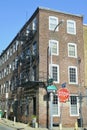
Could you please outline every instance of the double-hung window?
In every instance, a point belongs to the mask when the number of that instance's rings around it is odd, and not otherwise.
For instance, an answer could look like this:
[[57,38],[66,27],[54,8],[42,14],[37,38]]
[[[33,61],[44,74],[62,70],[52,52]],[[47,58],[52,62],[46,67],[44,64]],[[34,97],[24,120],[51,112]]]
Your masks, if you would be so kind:
[[78,78],[77,71],[77,67],[73,66],[69,66],[68,70],[69,76],[69,84],[78,84]]
[[58,97],[57,95],[53,95],[53,101],[52,110],[53,116],[59,116],[60,114],[60,106],[59,102]]
[[79,114],[79,104],[78,97],[73,95],[71,96],[70,97],[70,115],[73,116],[78,116]]
[[68,43],[68,56],[71,57],[77,58],[77,45],[74,43]]
[[37,18],[35,17],[32,24],[34,24],[32,26],[33,30],[36,30],[37,28]]
[[52,55],[58,55],[59,53],[59,45],[58,41],[54,40],[49,40],[49,53]]
[[76,22],[72,20],[67,20],[67,33],[72,34],[74,34],[75,36],[76,32]]
[[[58,27],[57,26],[58,25],[58,18],[54,16],[49,16],[49,30],[54,31],[55,30],[55,31],[58,31]],[[57,29],[55,30],[55,28]],[[56,27],[57,27],[57,28]]]
[[50,75],[53,79],[55,83],[59,83],[59,65],[53,64],[51,65],[50,63]]

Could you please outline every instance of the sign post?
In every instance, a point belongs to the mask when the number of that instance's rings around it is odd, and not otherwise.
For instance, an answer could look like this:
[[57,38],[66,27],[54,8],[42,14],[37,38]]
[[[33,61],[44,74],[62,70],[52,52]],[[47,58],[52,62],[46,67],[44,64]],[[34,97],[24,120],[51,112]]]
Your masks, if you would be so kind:
[[53,107],[52,103],[53,101],[53,92],[54,94],[57,89],[56,86],[52,85],[49,85],[47,88],[47,92],[50,93],[50,98],[49,111],[49,130],[52,130],[53,124],[53,111],[52,113]]

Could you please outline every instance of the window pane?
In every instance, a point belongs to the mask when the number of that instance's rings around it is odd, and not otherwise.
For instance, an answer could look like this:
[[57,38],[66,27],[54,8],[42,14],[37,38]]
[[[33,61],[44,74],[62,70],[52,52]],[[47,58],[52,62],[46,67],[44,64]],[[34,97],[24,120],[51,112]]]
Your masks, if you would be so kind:
[[67,23],[67,32],[71,34],[76,34],[76,25],[75,21],[71,20],[68,20]]
[[76,83],[76,69],[74,68],[70,68],[69,70],[70,78],[70,82],[75,83]]
[[72,96],[70,97],[71,107],[71,114],[73,115],[77,115],[78,113],[77,98],[76,96]]
[[72,105],[71,108],[71,113],[72,115],[76,115],[77,113],[77,105]]
[[59,83],[59,66],[55,64],[50,65],[52,64],[50,64],[49,69],[49,75],[53,78],[54,82],[55,82]]
[[58,72],[57,67],[52,67],[53,77],[54,81],[58,81],[58,76],[57,72],[57,70]]
[[49,41],[50,45],[50,53],[53,55],[58,55],[58,41],[54,40],[51,40]]
[[53,54],[57,54],[57,43],[55,41],[52,45],[52,52]]
[[38,19],[34,18],[33,23],[33,30],[36,30],[37,28],[37,20]]
[[74,23],[70,22],[68,22],[68,31],[74,33]]
[[53,110],[52,108],[53,112],[53,115],[58,115],[59,110],[58,109],[58,97],[59,96],[55,95],[53,97]]
[[[49,17],[49,28],[50,30],[54,30],[55,28],[58,24],[58,18],[57,18],[53,16],[54,17]],[[59,28],[55,29],[58,30],[58,29]]]
[[75,56],[75,46],[73,45],[69,45],[69,56]]

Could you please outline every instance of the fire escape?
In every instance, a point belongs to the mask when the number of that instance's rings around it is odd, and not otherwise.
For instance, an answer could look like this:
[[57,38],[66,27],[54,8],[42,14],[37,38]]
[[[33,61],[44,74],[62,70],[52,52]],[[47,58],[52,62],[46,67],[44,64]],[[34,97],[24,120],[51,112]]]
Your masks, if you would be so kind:
[[[40,76],[39,69],[39,56],[38,45],[36,41],[35,42],[35,38],[37,31],[35,30],[24,30],[24,32],[20,33],[17,39],[21,45],[21,47],[19,47],[18,55],[16,61],[17,59],[16,63],[17,62],[16,64],[17,66],[13,73],[12,79],[14,79],[16,76],[16,79],[14,83],[15,88],[14,89],[12,92],[13,94],[13,96],[17,94],[17,99],[19,98],[23,99],[25,98],[34,96],[35,92],[36,94],[36,88],[37,90],[39,85],[43,85],[44,87],[44,81],[42,80],[38,80],[42,78],[38,77]],[[46,74],[44,74],[42,73],[41,75],[44,80],[44,76],[46,80]]]

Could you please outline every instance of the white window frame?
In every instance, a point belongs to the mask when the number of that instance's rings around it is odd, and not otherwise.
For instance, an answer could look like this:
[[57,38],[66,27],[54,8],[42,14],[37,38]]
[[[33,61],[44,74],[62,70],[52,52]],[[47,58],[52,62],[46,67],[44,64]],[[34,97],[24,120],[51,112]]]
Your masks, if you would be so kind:
[[33,55],[36,55],[37,51],[37,41],[35,41],[32,46],[32,51]]
[[[58,18],[54,16],[49,16],[49,30],[54,31],[55,28],[57,29],[55,31],[58,31],[58,27],[56,28],[56,27],[58,24]],[[52,23],[51,19],[52,19],[56,20],[56,24]],[[53,29],[52,24],[55,24],[53,25],[54,27]]]
[[9,64],[9,73],[11,73],[12,69],[12,64]]
[[[78,78],[77,67],[75,66],[69,66],[68,69],[68,74],[69,84],[78,84]],[[70,68],[74,68],[76,71],[76,82],[70,82],[70,71],[69,73]]]
[[13,52],[13,47],[10,47],[10,56],[12,56]]
[[[60,104],[59,100],[58,95],[54,95],[53,94],[53,98],[54,100],[54,96],[56,96],[57,100],[58,100],[57,103],[56,109],[58,110],[56,115],[53,113],[52,117],[53,115],[53,117],[58,116],[60,116]],[[54,103],[52,103],[53,105],[54,105]],[[54,110],[54,109],[53,108],[53,110]],[[54,107],[54,106],[53,106],[53,107]]]
[[36,16],[33,20],[32,27],[33,30],[37,30],[37,20]]
[[[77,45],[74,43],[68,43],[68,57],[78,58],[77,57]],[[75,56],[71,55],[70,56],[70,52],[69,54],[70,50],[69,45],[70,45],[74,46],[75,50]]]
[[51,78],[53,78],[53,71],[53,67],[57,67],[57,81],[54,80],[55,83],[59,83],[59,65],[55,64],[50,64],[49,67],[49,75],[52,76]]
[[9,59],[9,56],[10,52],[8,48],[7,53],[7,59]]
[[[76,22],[73,20],[67,20],[67,32],[68,34],[72,34],[76,35]],[[73,27],[70,26],[70,23],[74,24],[73,25]],[[72,30],[72,31],[71,32],[71,30]]]
[[18,50],[19,42],[17,39],[15,45],[16,43],[16,52]]
[[[73,114],[71,113],[71,99],[70,99],[70,116],[79,116],[79,99],[77,95],[71,95],[71,96],[76,96],[77,99],[77,114]],[[71,98],[71,97],[70,98]]]
[[[56,40],[49,40],[49,53],[52,55],[59,55],[59,42]],[[57,51],[56,49],[57,53],[53,53],[52,51],[53,43],[56,43],[57,49],[56,47]],[[52,45],[51,46],[51,44],[52,44]]]
[[13,53],[15,53],[16,49],[16,43],[14,43],[13,46]]

